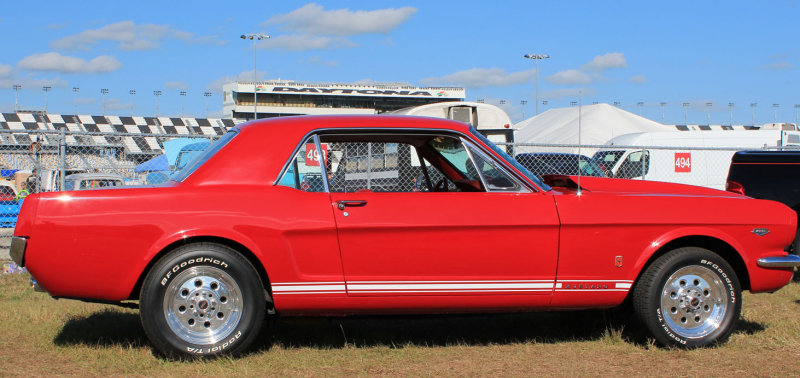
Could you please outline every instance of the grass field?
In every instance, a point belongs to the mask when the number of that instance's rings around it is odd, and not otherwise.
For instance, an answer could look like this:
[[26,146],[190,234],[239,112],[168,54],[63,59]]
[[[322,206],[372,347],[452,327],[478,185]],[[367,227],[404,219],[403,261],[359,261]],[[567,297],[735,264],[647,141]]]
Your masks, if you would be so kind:
[[163,359],[153,353],[141,327],[136,310],[69,300],[56,300],[30,289],[27,275],[2,275],[0,279],[0,376],[17,375],[161,375],[194,376],[200,375],[291,376],[393,375],[414,376],[562,375],[707,376],[749,376],[800,375],[800,283],[793,283],[774,294],[744,295],[743,312],[736,331],[728,343],[717,347],[694,350],[662,349],[652,344],[622,310],[480,316],[457,316],[279,319],[250,354],[235,359],[227,358],[210,361],[176,362]]

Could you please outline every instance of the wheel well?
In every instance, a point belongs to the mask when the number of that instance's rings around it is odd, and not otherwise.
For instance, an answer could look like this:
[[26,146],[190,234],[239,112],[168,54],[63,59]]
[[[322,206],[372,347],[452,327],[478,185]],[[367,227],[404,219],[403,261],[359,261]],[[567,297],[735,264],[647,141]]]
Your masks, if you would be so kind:
[[710,236],[686,236],[671,241],[660,247],[649,259],[645,265],[640,271],[637,277],[637,281],[646,269],[658,258],[678,248],[685,247],[698,247],[707,249],[719,255],[729,263],[733,268],[740,283],[743,290],[749,290],[750,286],[749,275],[745,264],[739,253],[731,246],[727,243],[719,239],[711,237]]
[[251,263],[258,273],[266,289],[270,296],[272,295],[268,275],[263,265],[257,257],[245,246],[235,241],[225,238],[209,236],[198,236],[179,240],[165,247],[151,259],[145,268],[141,273],[134,287],[129,295],[129,299],[134,300],[138,299],[141,287],[146,276],[154,264],[163,256],[173,250],[181,246],[201,242],[214,243],[224,245],[237,251]]

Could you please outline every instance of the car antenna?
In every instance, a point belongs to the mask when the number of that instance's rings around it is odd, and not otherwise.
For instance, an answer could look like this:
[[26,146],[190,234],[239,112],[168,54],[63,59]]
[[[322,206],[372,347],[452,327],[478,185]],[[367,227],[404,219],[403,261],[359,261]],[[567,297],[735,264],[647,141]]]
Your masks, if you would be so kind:
[[581,169],[580,165],[582,156],[581,153],[581,129],[582,123],[581,125],[582,115],[582,94],[579,90],[579,96],[578,107],[579,111],[578,124],[578,153],[577,160],[578,176],[577,189],[576,193],[579,197],[582,193],[581,184]]

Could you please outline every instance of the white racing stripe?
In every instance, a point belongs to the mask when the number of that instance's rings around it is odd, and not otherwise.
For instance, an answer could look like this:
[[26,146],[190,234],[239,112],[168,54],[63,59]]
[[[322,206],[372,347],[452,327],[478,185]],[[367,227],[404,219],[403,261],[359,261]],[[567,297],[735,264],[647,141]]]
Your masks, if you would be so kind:
[[[555,290],[560,292],[567,291],[595,292],[612,291],[629,291],[634,281],[628,280],[559,280],[555,282],[551,280],[494,280],[490,281],[472,280],[462,281],[362,281],[340,282],[294,282],[276,283],[272,285],[273,294],[342,294],[348,292],[361,294],[374,293],[455,293],[508,292],[543,292]],[[564,288],[575,283],[608,284],[609,288],[591,288],[587,285],[580,288]]]

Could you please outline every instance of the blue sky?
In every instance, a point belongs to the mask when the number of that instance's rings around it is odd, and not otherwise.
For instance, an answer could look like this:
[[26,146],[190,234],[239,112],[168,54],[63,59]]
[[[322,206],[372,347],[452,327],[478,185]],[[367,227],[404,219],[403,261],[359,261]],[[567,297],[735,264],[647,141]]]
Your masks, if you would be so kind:
[[245,33],[266,33],[273,37],[257,45],[259,78],[336,82],[403,82],[418,85],[466,86],[468,100],[482,99],[505,108],[515,121],[534,115],[534,61],[522,58],[525,53],[549,54],[550,58],[539,62],[539,82],[540,112],[552,107],[569,106],[581,92],[583,104],[620,102],[619,107],[661,122],[663,109],[665,123],[683,123],[685,109],[689,123],[729,124],[732,102],[734,124],[750,124],[755,103],[755,123],[778,121],[795,122],[800,87],[800,4],[796,1],[682,1],[660,2],[628,1],[341,1],[296,2],[288,1],[102,1],[5,2],[0,19],[3,53],[0,57],[0,111],[14,110],[14,83],[23,86],[18,92],[20,109],[36,110],[45,108],[44,84],[53,88],[47,93],[48,112],[66,113],[103,114],[102,88],[106,88],[106,114],[127,115],[155,115],[157,89],[163,94],[158,97],[159,115],[180,116],[182,99],[185,116],[206,116],[206,92],[210,92],[209,115],[221,115],[221,82],[233,79],[253,79],[253,44],[238,37]]

